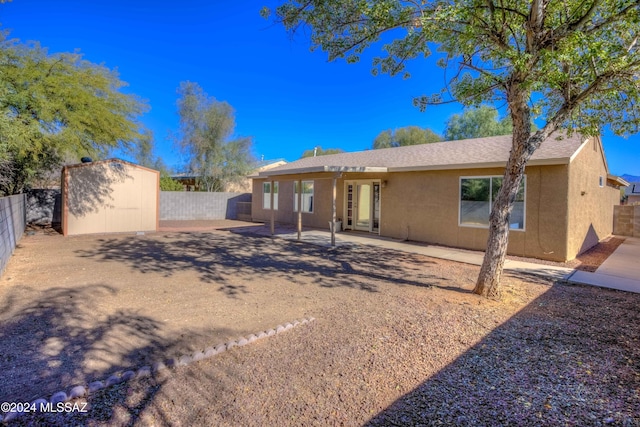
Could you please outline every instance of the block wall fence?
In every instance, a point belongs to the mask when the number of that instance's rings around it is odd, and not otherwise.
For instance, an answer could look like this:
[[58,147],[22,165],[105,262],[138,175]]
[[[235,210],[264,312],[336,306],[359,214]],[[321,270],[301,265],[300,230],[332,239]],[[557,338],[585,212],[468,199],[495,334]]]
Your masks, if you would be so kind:
[[0,275],[2,274],[13,252],[24,233],[26,225],[26,194],[19,194],[0,198]]
[[205,220],[238,219],[238,202],[251,202],[252,193],[236,193],[222,192],[218,193],[208,192],[182,192],[162,191],[160,194],[160,220]]
[[640,205],[626,205],[622,206],[614,206],[614,223],[613,234],[617,235],[633,237],[640,237]]

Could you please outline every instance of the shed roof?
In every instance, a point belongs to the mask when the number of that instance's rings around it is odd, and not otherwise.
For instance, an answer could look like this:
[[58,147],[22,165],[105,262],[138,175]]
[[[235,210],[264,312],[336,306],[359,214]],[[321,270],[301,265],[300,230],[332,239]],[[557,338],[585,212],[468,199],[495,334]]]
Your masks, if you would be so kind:
[[[269,176],[321,172],[396,172],[405,171],[461,169],[488,167],[504,167],[509,157],[512,139],[511,135],[442,142],[410,146],[345,153],[304,158],[260,173],[260,177]],[[544,141],[532,156],[528,164],[533,166],[538,165],[568,164],[586,140],[582,135],[574,134],[570,137],[562,136],[553,136]]]
[[156,173],[159,173],[159,171],[143,166],[127,161],[117,158],[110,158],[108,159],[100,160],[81,163],[72,164],[63,166],[63,171],[70,169],[90,167],[98,165],[102,165],[112,163],[118,163],[130,166],[135,168],[142,169]]

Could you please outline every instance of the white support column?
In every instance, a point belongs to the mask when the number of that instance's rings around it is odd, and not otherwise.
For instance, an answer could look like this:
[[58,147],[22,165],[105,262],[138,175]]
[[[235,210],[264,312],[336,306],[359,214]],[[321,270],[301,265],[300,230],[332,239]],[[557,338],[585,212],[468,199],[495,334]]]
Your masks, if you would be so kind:
[[335,245],[336,219],[337,221],[336,214],[336,208],[337,186],[337,179],[335,176],[332,180],[332,223],[330,228],[331,234],[331,246],[334,247]]
[[272,179],[270,182],[270,204],[271,212],[270,223],[270,227],[271,235],[275,235],[275,220],[274,199],[274,182]]
[[297,198],[298,202],[297,206],[298,206],[297,229],[297,238],[300,242],[301,238],[302,226],[302,190],[303,192],[302,185],[302,180],[298,180],[298,193]]

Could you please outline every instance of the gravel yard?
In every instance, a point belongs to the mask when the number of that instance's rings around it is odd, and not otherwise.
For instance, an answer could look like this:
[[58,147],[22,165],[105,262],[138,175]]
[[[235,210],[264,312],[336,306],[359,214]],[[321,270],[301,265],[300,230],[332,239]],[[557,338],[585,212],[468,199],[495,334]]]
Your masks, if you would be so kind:
[[174,357],[305,317],[316,317],[315,321],[200,361],[108,388],[74,402],[87,402],[87,413],[24,415],[11,425],[218,425],[227,426],[346,425],[605,425],[640,426],[640,295],[580,286],[567,286],[532,277],[505,276],[503,301],[490,301],[471,294],[479,267],[365,246],[328,249],[270,238],[212,230],[186,233],[165,232],[138,236],[97,236],[67,237],[38,234],[22,240],[0,282],[0,401],[29,401],[118,373]]

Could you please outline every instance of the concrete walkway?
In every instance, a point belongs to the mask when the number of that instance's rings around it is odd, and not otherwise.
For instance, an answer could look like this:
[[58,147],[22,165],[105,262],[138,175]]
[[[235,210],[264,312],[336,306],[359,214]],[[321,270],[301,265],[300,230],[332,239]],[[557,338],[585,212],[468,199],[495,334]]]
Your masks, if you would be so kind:
[[[415,253],[435,258],[450,260],[475,265],[481,265],[483,260],[484,252],[473,251],[395,240],[372,235],[349,232],[336,233],[336,247],[361,245],[376,246],[404,252]],[[569,268],[510,260],[506,260],[504,268],[508,271],[547,277],[557,280],[565,280],[575,271]],[[321,246],[330,247],[330,231],[315,229],[305,229],[301,235],[301,241]],[[289,240],[297,240],[297,232],[291,228],[277,227],[275,235],[277,237]],[[255,233],[264,234],[268,227],[247,229]]]
[[[511,260],[506,260],[504,268],[508,271],[547,277],[556,280],[565,280],[571,284],[583,284],[631,292],[640,293],[640,238],[626,237],[625,242],[593,273],[575,270],[571,268]],[[483,259],[483,252],[474,251],[395,240],[374,235],[356,233],[352,232],[342,232],[336,234],[336,246],[352,246],[365,245],[382,247],[405,252],[422,254],[426,256],[481,266]],[[305,229],[301,235],[301,241],[321,246],[330,247],[330,231],[315,229]],[[289,240],[297,240],[297,233],[294,228],[278,226],[276,230],[277,237]],[[254,233],[270,235],[269,227],[248,227],[247,229]]]
[[582,271],[575,271],[568,279],[568,283],[591,285],[637,293],[640,293],[640,238],[626,237],[625,240],[603,264],[593,273]]

